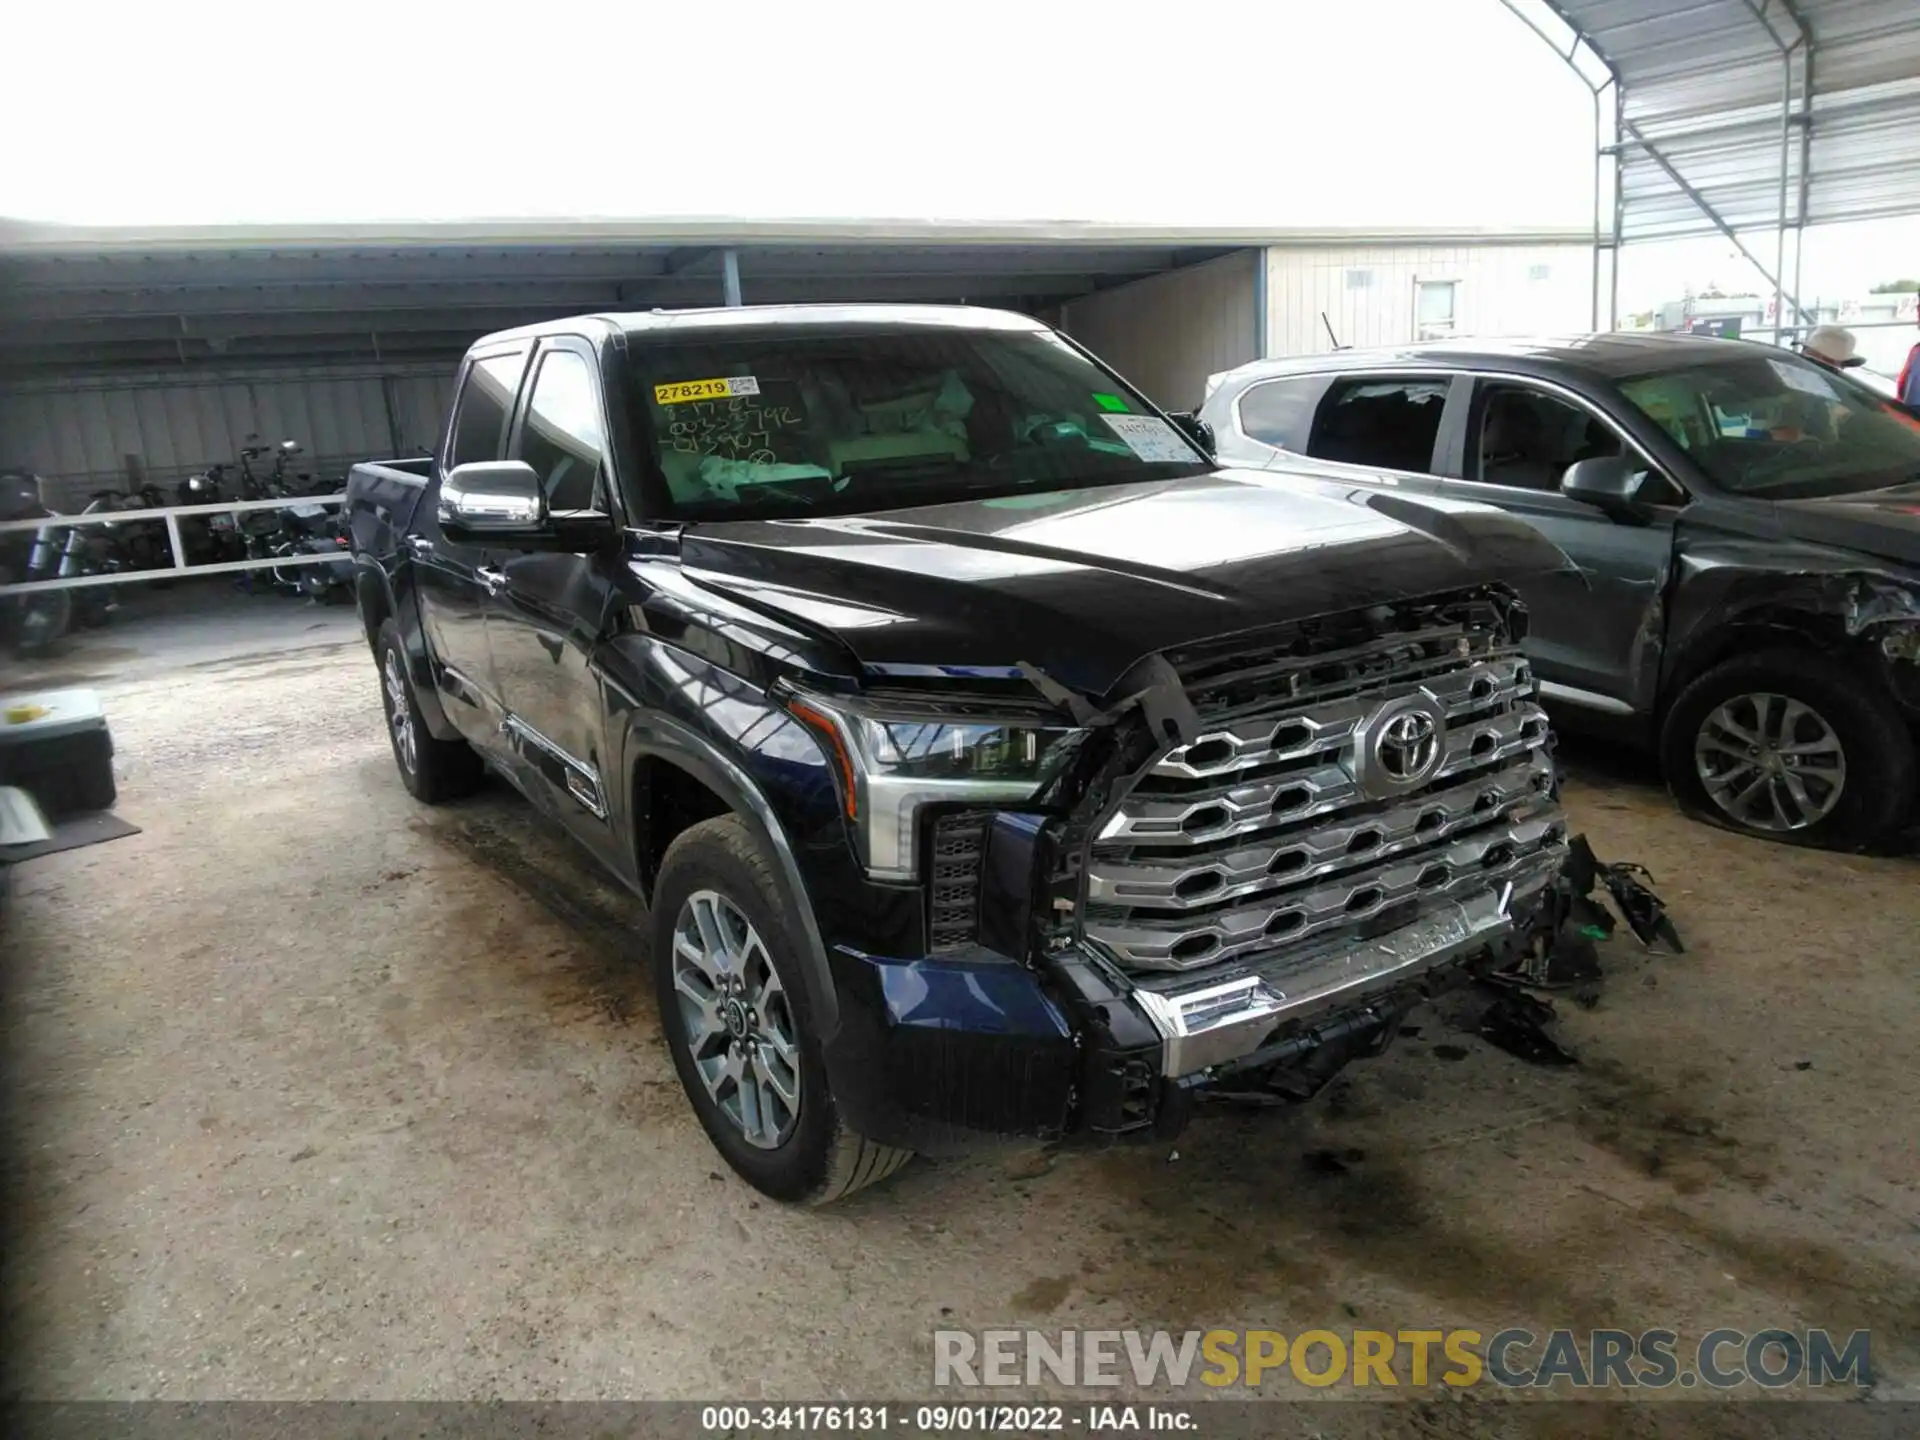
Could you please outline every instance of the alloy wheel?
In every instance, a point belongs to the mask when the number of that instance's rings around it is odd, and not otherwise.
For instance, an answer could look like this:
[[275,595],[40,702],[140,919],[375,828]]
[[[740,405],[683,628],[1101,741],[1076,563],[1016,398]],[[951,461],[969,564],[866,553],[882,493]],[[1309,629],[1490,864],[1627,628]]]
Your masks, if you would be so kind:
[[1815,708],[1791,697],[1766,692],[1733,696],[1711,711],[1702,722],[1694,743],[1695,768],[1708,796],[1721,811],[1743,827],[1772,832],[1799,831],[1816,824],[1831,814],[1844,792],[1847,770],[1844,748],[1832,725]]
[[799,1119],[801,1057],[794,1014],[762,939],[740,908],[719,892],[701,889],[684,900],[674,926],[672,978],[680,1019],[694,1066],[714,1103],[749,1143],[760,1149],[775,1149],[789,1139]]
[[397,650],[389,648],[384,659],[383,674],[389,721],[402,766],[410,775],[416,771],[417,746],[409,694]]

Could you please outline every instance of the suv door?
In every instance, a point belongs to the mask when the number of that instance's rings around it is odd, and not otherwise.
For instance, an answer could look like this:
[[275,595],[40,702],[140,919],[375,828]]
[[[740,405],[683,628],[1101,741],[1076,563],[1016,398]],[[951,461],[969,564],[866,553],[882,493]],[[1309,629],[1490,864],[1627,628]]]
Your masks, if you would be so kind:
[[[417,532],[406,541],[415,569],[422,625],[437,668],[436,684],[454,702],[446,707],[449,719],[478,747],[491,751],[498,749],[501,707],[486,633],[492,558],[481,546],[451,541],[438,529],[437,493],[421,506]],[[475,355],[462,374],[444,450],[442,472],[462,463],[498,460],[529,351],[524,344]]]
[[[1530,379],[1481,377],[1474,384],[1462,445],[1441,488],[1444,496],[1493,505],[1529,522],[1568,555],[1578,569],[1541,580],[1527,596],[1532,621],[1528,646],[1548,699],[1615,716],[1648,709],[1662,637],[1659,610],[1674,545],[1674,522],[1687,498],[1684,491],[1604,414],[1573,392]],[[1593,506],[1560,494],[1559,481],[1569,465],[1581,460],[1624,453],[1642,460],[1649,475],[1641,493],[1650,506],[1634,519],[1615,519]]]
[[[496,560],[505,578],[494,594],[488,621],[494,673],[504,702],[510,762],[533,794],[586,843],[613,858],[614,838],[609,827],[603,718],[607,710],[591,657],[607,624],[612,591],[608,554],[502,550]],[[595,352],[588,341],[565,337],[542,342],[508,444],[508,458],[527,460],[541,480],[550,512],[615,514],[607,458],[605,412]]]

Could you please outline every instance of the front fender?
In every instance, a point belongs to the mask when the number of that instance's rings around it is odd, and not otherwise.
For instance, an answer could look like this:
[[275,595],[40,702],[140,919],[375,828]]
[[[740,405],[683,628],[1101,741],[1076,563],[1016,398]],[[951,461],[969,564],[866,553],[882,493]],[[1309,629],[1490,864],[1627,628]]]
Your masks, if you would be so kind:
[[628,797],[632,796],[641,763],[659,758],[694,777],[747,823],[771,859],[781,897],[800,934],[802,979],[808,990],[811,1014],[823,1043],[838,1030],[840,1007],[817,917],[785,820],[759,781],[714,739],[657,707],[635,702],[622,719],[623,750],[620,770]]
[[1715,654],[1714,637],[1729,627],[1799,626],[1788,623],[1817,620],[1839,641],[1877,645],[1889,661],[1915,647],[1904,638],[1920,629],[1920,577],[1880,568],[1856,553],[1805,544],[1731,539],[1682,548],[1670,610],[1663,690],[1700,669],[1698,658]]

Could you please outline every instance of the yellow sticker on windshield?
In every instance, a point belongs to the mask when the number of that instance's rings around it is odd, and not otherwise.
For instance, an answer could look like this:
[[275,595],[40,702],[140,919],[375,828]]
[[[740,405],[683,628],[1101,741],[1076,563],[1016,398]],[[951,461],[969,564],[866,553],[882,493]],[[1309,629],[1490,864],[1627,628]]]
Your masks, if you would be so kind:
[[661,384],[654,386],[655,401],[662,406],[704,400],[759,395],[760,389],[757,378],[752,376],[736,376]]

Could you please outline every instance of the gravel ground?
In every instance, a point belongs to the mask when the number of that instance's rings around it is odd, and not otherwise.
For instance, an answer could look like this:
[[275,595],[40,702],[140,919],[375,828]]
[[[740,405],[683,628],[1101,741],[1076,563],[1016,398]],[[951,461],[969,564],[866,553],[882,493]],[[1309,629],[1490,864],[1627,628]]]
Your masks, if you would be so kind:
[[824,1212],[782,1210],[724,1174],[678,1091],[647,987],[634,901],[597,879],[517,797],[495,790],[443,811],[417,807],[393,776],[369,655],[338,614],[284,610],[279,649],[162,664],[165,630],[111,636],[24,680],[95,683],[105,695],[119,753],[123,814],[143,834],[21,865],[5,933],[15,1225],[0,1266],[16,1367],[7,1391],[30,1398],[901,1397],[928,1394],[936,1327],[1592,1328],[1871,1327],[1881,1393],[1916,1393],[1920,1300],[1915,861],[1835,857],[1749,842],[1681,821],[1644,776],[1575,760],[1569,806],[1600,854],[1650,866],[1690,945],[1682,959],[1605,946],[1608,982],[1597,1008],[1560,1007],[1577,1068],[1531,1068],[1471,1035],[1472,1006],[1419,1013],[1413,1035],[1298,1111],[1209,1111],[1175,1146],[1059,1156],[1027,1147],[908,1168],[891,1183]]

